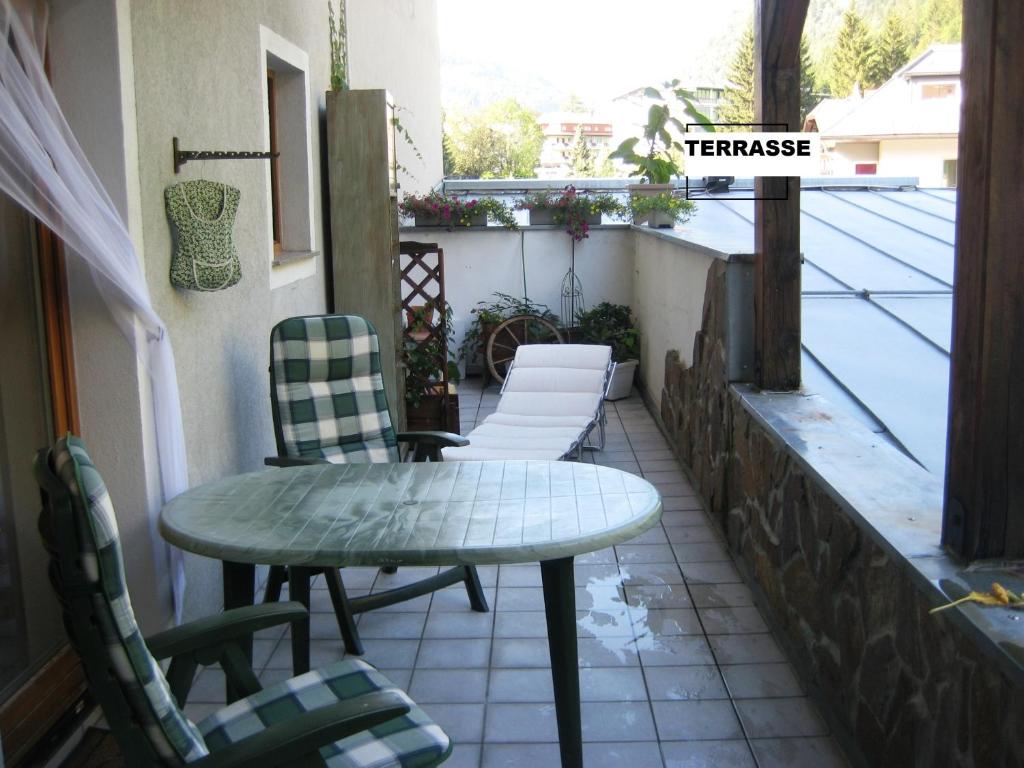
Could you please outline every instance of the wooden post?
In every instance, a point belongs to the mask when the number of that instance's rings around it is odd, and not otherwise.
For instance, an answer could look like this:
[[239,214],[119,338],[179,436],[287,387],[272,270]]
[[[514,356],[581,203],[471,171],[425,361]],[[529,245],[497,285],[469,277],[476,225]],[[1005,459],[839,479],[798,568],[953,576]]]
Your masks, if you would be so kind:
[[1019,118],[1024,104],[1024,45],[1024,4],[1017,0],[972,0],[963,4],[963,96],[959,141],[959,186],[956,239],[948,446],[943,544],[965,559],[1024,557],[1024,312],[1024,257],[1024,219],[1020,210],[1024,195],[1024,156]]
[[[755,179],[755,241],[756,265],[755,322],[757,380],[760,387],[772,390],[793,390],[800,387],[800,341],[800,178],[769,177]],[[755,15],[755,122],[786,125],[765,125],[764,131],[800,130],[800,90],[799,46],[809,0],[757,0]]]

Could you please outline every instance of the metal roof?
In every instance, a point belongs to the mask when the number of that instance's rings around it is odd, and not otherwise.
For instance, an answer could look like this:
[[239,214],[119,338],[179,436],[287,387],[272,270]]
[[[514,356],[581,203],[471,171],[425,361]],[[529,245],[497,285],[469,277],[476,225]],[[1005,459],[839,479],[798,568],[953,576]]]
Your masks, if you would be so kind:
[[[948,400],[949,352],[951,332],[955,190],[892,188],[814,188],[801,191],[801,249],[803,253],[802,290],[803,377],[805,390],[822,394],[907,453],[927,470],[941,476],[944,472]],[[753,244],[753,202],[723,199],[702,200],[694,217],[677,234],[730,253],[749,253]]]

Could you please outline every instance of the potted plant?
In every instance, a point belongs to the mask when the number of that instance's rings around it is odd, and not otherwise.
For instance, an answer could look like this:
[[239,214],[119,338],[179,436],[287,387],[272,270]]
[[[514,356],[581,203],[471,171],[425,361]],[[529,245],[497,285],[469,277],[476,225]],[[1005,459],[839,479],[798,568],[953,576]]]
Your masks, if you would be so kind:
[[[408,334],[403,353],[406,379],[406,417],[408,430],[437,430],[459,432],[458,396],[451,385],[461,380],[458,369],[447,346],[452,340],[453,312],[449,304],[440,314],[438,334],[431,337],[430,332],[435,310],[432,304],[409,308],[407,312]],[[445,393],[445,377],[447,373],[448,391]]]
[[602,215],[621,216],[624,212],[623,206],[611,194],[579,194],[573,185],[567,185],[558,196],[550,190],[542,190],[527,194],[515,207],[519,210],[528,210],[530,226],[543,225],[554,225],[565,226],[567,232],[574,240],[579,241],[589,236],[589,227],[601,223]]
[[[662,197],[662,202],[646,210],[646,216],[633,211],[633,222],[639,224],[649,220],[652,212],[670,207],[673,203],[667,202],[674,188],[672,181],[683,173],[680,163],[682,156],[682,146],[673,136],[672,129],[681,134],[686,132],[686,126],[677,118],[672,116],[670,106],[660,90],[649,86],[644,91],[645,97],[658,100],[649,107],[647,122],[643,127],[642,136],[626,139],[609,155],[635,167],[630,177],[640,177],[642,183],[629,186],[631,198],[644,197]],[[664,84],[683,105],[685,113],[707,129],[713,131],[713,126],[708,119],[693,106],[693,93],[679,87],[679,81],[675,80]],[[638,145],[645,150],[643,154],[637,151]],[[662,223],[650,226],[667,226]],[[664,222],[664,218],[658,217],[659,221]]]
[[[473,318],[459,348],[458,359],[468,364],[474,362],[479,354],[485,349],[490,335],[504,320],[517,315],[537,315],[555,324],[559,318],[545,305],[533,303],[526,298],[519,298],[496,291],[492,300],[478,302],[477,307],[471,310]],[[483,366],[486,376],[486,365]]]
[[682,223],[689,219],[695,207],[695,203],[690,200],[676,196],[671,193],[663,193],[655,195],[631,197],[628,204],[632,221],[636,224],[647,223],[649,227],[671,228],[677,223]]
[[489,218],[512,230],[518,229],[513,211],[506,205],[493,198],[470,199],[445,195],[434,191],[424,196],[405,194],[399,208],[402,214],[414,218],[417,227],[443,226],[450,231],[457,227],[486,226]]
[[616,362],[606,396],[607,400],[616,400],[629,396],[638,362],[640,343],[640,334],[634,324],[630,306],[603,302],[588,310],[580,313],[578,320],[581,339],[583,343],[608,345],[612,348],[612,360]]

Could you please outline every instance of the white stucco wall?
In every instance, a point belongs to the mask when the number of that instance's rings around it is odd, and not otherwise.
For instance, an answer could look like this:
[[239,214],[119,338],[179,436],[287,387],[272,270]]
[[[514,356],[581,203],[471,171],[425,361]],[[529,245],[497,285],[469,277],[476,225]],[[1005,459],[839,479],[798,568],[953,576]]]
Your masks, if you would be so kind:
[[641,353],[640,380],[652,402],[659,403],[664,379],[664,357],[668,350],[678,350],[683,361],[691,365],[694,339],[701,326],[707,274],[716,257],[703,250],[687,247],[684,242],[669,241],[638,230],[635,234],[635,267],[632,302],[641,334]]
[[[561,229],[536,229],[511,232],[496,227],[484,231],[447,231],[434,229],[406,229],[401,234],[401,239],[438,243],[445,252],[445,296],[453,309],[456,350],[473,318],[470,313],[480,301],[490,301],[496,291],[519,297],[524,296],[524,264],[526,296],[535,303],[545,304],[556,314],[561,314],[561,284],[571,262],[571,239]],[[576,244],[575,272],[581,282],[586,306],[590,307],[603,301],[630,305],[633,297],[633,233],[627,229],[591,229],[590,237]]]
[[926,187],[945,187],[944,161],[958,158],[958,139],[954,137],[887,140],[879,142],[879,175],[892,176],[919,176],[919,185]]
[[879,151],[878,142],[841,142],[823,152],[823,172],[830,176],[841,177],[852,177],[856,175],[856,165],[864,163],[878,163],[879,157]]
[[436,0],[347,0],[350,82],[351,88],[381,88],[389,91],[398,109],[398,118],[411,137],[422,158],[399,135],[397,139],[397,161],[409,171],[400,173],[399,182],[404,193],[425,193],[442,179],[442,122],[440,96],[440,60]]
[[[323,250],[319,118],[330,79],[327,0],[228,0],[212,3],[195,0],[54,0],[52,15],[54,84],[73,128],[127,224],[143,260],[154,306],[169,328],[175,351],[191,484],[261,467],[263,457],[274,452],[267,372],[269,328],[283,317],[325,311],[324,257],[272,268],[269,215],[269,163],[254,160],[191,162],[174,175],[170,143],[175,135],[184,149],[217,150],[265,149],[268,137],[265,88],[267,40],[275,41],[307,63],[311,173],[312,233],[315,250]],[[160,505],[144,374],[105,311],[85,271],[71,267],[70,278],[83,431],[110,486],[118,511],[135,605],[145,630],[157,629],[170,619],[169,590],[154,579],[148,533],[148,511]],[[428,187],[441,177],[439,63],[434,2],[375,3],[370,0],[349,0],[352,87],[387,87],[406,110],[401,116],[425,158],[422,164],[402,146],[398,158]],[[244,276],[237,286],[210,295],[173,289],[168,276],[172,242],[164,205],[164,189],[175,182],[198,178],[226,182],[242,191],[233,233]],[[220,569],[213,561],[190,557],[187,617],[213,612],[220,607]]]

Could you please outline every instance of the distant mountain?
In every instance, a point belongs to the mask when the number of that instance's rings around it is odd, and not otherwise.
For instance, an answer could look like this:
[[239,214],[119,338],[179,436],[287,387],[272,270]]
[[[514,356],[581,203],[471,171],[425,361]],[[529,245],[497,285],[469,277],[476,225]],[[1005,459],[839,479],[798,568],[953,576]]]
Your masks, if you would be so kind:
[[512,95],[522,104],[538,112],[555,111],[561,108],[570,95],[568,91],[533,71],[510,64],[493,64],[452,57],[443,57],[441,63],[442,104],[446,110],[459,111],[474,111],[504,96]]

